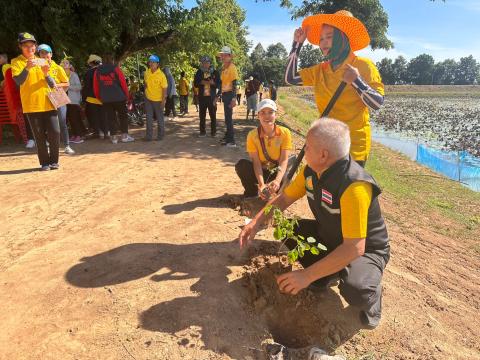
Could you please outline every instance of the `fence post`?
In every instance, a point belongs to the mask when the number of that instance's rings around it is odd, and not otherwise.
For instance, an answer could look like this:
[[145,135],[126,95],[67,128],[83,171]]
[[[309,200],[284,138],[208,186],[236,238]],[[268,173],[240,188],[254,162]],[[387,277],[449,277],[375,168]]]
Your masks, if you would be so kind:
[[457,150],[457,159],[458,175],[458,181],[461,182],[461,167],[460,152],[461,151]]

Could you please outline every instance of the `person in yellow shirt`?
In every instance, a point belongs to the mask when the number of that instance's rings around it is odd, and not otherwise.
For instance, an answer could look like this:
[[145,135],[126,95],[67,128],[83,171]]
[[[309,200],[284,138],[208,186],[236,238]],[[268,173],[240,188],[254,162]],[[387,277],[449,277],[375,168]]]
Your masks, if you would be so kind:
[[[369,109],[377,110],[383,105],[384,97],[384,87],[378,70],[372,61],[366,58],[357,57],[354,52],[369,46],[370,38],[364,25],[348,11],[342,10],[332,14],[320,14],[307,17],[303,22],[301,28],[295,30],[293,46],[289,56],[285,77],[287,83],[293,85],[313,86],[315,98],[319,113],[323,112],[332,96],[342,81],[348,84],[336,102],[329,115],[349,125],[352,144],[351,151],[352,157],[363,166],[367,160],[371,145],[371,132],[369,118]],[[303,43],[307,38],[311,43],[319,46],[325,60],[319,64],[297,71],[297,61]]]
[[183,70],[181,73],[181,78],[179,82],[179,86],[180,106],[180,111],[181,115],[189,114],[188,113],[188,104],[189,90],[189,86],[188,82],[185,77],[185,73]]
[[164,108],[167,95],[167,90],[168,84],[166,76],[159,67],[160,59],[157,55],[151,55],[148,60],[148,64],[149,68],[144,72],[145,90],[145,108],[147,121],[146,126],[146,135],[145,140],[150,142],[153,138],[153,116],[155,116],[157,123],[157,140],[162,140],[165,134],[164,115]]
[[[50,67],[49,72],[50,76],[54,79],[57,88],[62,88],[65,92],[68,91],[69,84],[69,80],[67,75],[64,69],[55,62],[52,58],[52,50],[50,46],[46,44],[39,45],[37,50],[40,57],[44,59],[49,63]],[[71,148],[68,127],[66,121],[67,110],[67,106],[65,105],[58,108],[57,110],[59,121],[61,134],[65,147],[64,152],[69,155],[75,154],[75,151]]]
[[244,188],[244,196],[247,198],[258,196],[265,200],[277,193],[280,187],[288,166],[291,151],[293,150],[292,141],[290,130],[275,123],[277,107],[275,103],[271,99],[267,99],[260,102],[257,108],[260,125],[259,127],[250,131],[247,136],[246,147],[250,160],[244,159],[239,160],[235,167],[236,172],[240,179]]
[[[305,195],[315,220],[301,219],[294,228],[294,233],[307,241],[310,247],[314,247],[316,252],[306,251],[298,260],[304,269],[283,274],[277,277],[277,284],[281,292],[294,295],[306,287],[310,286],[317,290],[326,290],[333,280],[340,280],[339,289],[342,296],[350,305],[358,307],[360,311],[360,319],[365,328],[375,328],[379,323],[381,317],[382,275],[390,255],[389,238],[378,200],[381,191],[375,180],[350,156],[350,131],[346,124],[336,119],[322,118],[313,123],[307,134],[305,156],[307,165],[303,167],[290,185],[276,198],[270,204],[283,211],[297,200]],[[241,247],[248,245],[254,238],[260,226],[268,217],[262,209],[249,224],[244,227],[239,238]],[[286,246],[291,250],[297,249],[297,241],[293,239],[285,239]],[[319,252],[319,243],[326,247],[326,251]]]
[[24,32],[19,34],[18,41],[22,54],[11,60],[12,75],[15,82],[20,89],[20,94],[23,111],[31,127],[37,147],[37,152],[40,165],[42,171],[58,169],[60,129],[56,110],[48,98],[48,94],[51,89],[55,87],[55,81],[49,73],[50,67],[48,62],[35,56],[37,48],[37,43],[35,38],[31,33]]
[[221,77],[221,91],[224,110],[225,121],[227,130],[224,139],[221,141],[222,145],[226,145],[228,147],[236,147],[234,135],[233,114],[233,109],[236,105],[237,84],[239,79],[237,68],[233,63],[233,53],[229,46],[224,46],[219,54],[223,65],[220,77]]

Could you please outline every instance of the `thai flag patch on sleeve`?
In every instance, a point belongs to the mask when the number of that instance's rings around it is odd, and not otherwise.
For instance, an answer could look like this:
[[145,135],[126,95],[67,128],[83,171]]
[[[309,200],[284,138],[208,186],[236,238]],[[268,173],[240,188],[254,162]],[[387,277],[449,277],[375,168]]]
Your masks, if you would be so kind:
[[324,189],[322,189],[322,201],[323,201],[331,205],[332,203],[332,194],[326,190]]

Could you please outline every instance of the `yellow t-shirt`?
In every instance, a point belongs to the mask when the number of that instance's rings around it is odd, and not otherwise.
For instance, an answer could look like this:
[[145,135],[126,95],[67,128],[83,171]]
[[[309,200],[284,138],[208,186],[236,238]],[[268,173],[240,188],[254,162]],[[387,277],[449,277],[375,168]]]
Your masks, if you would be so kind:
[[181,78],[179,85],[179,95],[184,96],[188,95],[188,83],[185,78]]
[[145,94],[147,98],[151,101],[163,101],[164,96],[162,95],[165,93],[168,86],[167,78],[166,77],[162,70],[158,69],[152,73],[151,69],[147,69],[144,74],[144,78],[146,86]]
[[[273,138],[269,138],[264,136],[262,130],[262,135],[264,138],[265,146],[269,156],[273,160],[279,160],[281,155],[281,150],[293,150],[292,138],[290,130],[282,126],[276,125],[276,133]],[[265,166],[269,164],[265,157],[259,138],[257,129],[253,129],[248,133],[247,138],[246,145],[246,149],[248,153],[258,153],[261,163]]]
[[[364,182],[354,182],[345,190],[340,199],[340,212],[343,238],[365,238],[367,233],[368,213],[372,197],[372,184]],[[296,200],[302,197],[306,194],[306,187],[313,189],[313,183],[306,183],[304,172],[305,165],[300,170],[296,177],[289,186],[283,191],[288,197]]]
[[69,79],[64,69],[60,66],[59,66],[53,59],[50,64],[49,75],[55,80],[56,84],[63,83],[65,83],[69,81]]
[[[341,66],[336,71],[332,71],[330,64],[322,63],[313,66],[299,71],[304,86],[314,86],[315,100],[320,114],[323,112],[335,91],[341,82],[344,74],[346,63],[350,64],[358,69],[363,80],[379,93],[384,95],[384,86],[382,82],[380,74],[373,62],[368,59],[359,57],[351,54]],[[354,160],[363,161],[367,159],[370,151],[371,143],[371,132],[369,120],[369,112],[368,108],[361,100],[353,86],[347,86],[342,93],[328,116],[335,119],[345,122],[350,128],[351,141],[351,153]]]
[[[20,93],[23,111],[25,113],[45,112],[55,110],[47,95],[50,90],[43,72],[39,66],[36,66],[28,70],[27,78],[20,87]],[[11,61],[12,72],[12,76],[18,76],[26,68],[27,60],[22,54]]]
[[10,64],[4,64],[2,67],[2,73],[5,78],[5,74],[8,69],[12,67],[11,66]]
[[228,92],[233,90],[233,81],[238,80],[239,77],[238,72],[236,66],[232,63],[226,68],[222,69],[221,76],[222,92]]

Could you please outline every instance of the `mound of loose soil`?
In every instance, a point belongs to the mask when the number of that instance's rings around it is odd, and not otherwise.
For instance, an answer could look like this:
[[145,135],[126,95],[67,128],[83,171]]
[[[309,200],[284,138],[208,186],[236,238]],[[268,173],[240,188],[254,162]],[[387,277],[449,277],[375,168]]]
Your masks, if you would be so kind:
[[[358,311],[344,305],[335,289],[329,289],[324,292],[314,291],[307,289],[294,296],[280,293],[275,276],[292,270],[292,266],[288,264],[286,255],[276,255],[278,245],[273,243],[262,245],[257,251],[257,255],[253,257],[249,265],[244,267],[244,285],[248,290],[248,301],[259,320],[265,323],[271,335],[272,340],[289,348],[303,350],[295,352],[297,359],[305,359],[309,349],[314,346],[331,351],[350,338],[359,328]],[[299,268],[294,266],[293,270]]]

